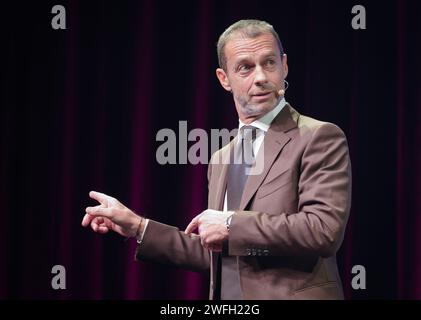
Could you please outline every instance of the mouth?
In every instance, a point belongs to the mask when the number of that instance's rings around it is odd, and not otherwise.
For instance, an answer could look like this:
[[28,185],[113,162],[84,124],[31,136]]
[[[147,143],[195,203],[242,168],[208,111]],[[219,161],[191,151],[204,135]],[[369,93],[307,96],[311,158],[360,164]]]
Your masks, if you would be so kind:
[[252,95],[252,98],[255,98],[259,100],[264,100],[268,98],[269,98],[272,93],[272,91],[268,91],[270,92],[266,92],[256,93]]
[[272,91],[268,91],[266,92],[262,92],[253,94],[253,96],[262,96],[270,94]]

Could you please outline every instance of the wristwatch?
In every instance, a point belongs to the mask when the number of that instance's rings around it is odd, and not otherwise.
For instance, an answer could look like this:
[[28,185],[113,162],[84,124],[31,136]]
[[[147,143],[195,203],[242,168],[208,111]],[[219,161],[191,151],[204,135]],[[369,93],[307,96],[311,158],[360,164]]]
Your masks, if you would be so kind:
[[232,213],[226,220],[226,224],[225,224],[228,232],[230,229],[231,220],[233,215]]

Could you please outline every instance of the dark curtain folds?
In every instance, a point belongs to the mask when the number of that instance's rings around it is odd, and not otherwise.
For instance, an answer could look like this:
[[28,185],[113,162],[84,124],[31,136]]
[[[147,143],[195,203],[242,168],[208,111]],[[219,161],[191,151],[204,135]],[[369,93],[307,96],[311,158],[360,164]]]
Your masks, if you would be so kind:
[[[156,141],[156,132],[167,127],[178,133],[179,121],[187,121],[188,129],[235,128],[238,122],[231,95],[221,88],[215,76],[217,66],[216,45],[219,34],[232,23],[243,18],[258,18],[270,22],[278,32],[288,55],[289,71],[286,99],[302,114],[338,124],[348,137],[353,169],[353,197],[351,215],[344,242],[338,254],[338,262],[347,298],[362,299],[384,298],[393,299],[421,299],[421,171],[420,167],[421,117],[421,29],[418,17],[421,7],[418,1],[252,1],[195,1],[189,2],[133,1],[107,2],[106,1],[62,1],[67,13],[67,30],[52,30],[51,23],[53,2],[32,2],[1,5],[0,165],[0,299],[207,299],[208,276],[162,266],[133,262],[135,243],[114,234],[98,235],[80,226],[85,207],[96,203],[88,198],[89,190],[97,190],[113,196],[137,212],[156,220],[184,229],[190,220],[207,207],[207,164],[160,165],[156,159],[156,150],[162,142]],[[353,30],[351,8],[356,4],[364,5],[367,13],[367,30]],[[353,265],[364,265],[367,273],[367,290],[354,290],[351,285]],[[67,289],[54,291],[51,287],[53,265],[66,267]]]

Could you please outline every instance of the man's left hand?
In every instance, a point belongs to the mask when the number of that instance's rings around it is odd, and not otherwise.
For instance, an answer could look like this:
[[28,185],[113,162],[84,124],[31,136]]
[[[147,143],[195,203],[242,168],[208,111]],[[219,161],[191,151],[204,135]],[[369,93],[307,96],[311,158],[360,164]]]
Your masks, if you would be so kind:
[[185,231],[186,234],[189,234],[196,230],[197,228],[201,239],[201,243],[203,247],[210,250],[220,252],[222,249],[222,244],[228,237],[228,230],[226,224],[227,218],[235,212],[231,211],[226,212],[209,209],[207,209],[200,214],[193,218],[187,227]]

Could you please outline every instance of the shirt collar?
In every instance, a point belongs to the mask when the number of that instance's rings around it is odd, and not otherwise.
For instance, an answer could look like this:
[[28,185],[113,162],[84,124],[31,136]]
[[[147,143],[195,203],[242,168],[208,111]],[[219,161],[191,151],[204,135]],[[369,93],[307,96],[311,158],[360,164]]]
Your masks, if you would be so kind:
[[[276,107],[272,109],[272,110],[261,117],[252,122],[252,123],[248,124],[249,126],[253,126],[261,130],[266,133],[268,130],[271,124],[274,119],[278,114],[285,106],[286,105],[286,101],[284,97],[279,101],[279,102]],[[239,118],[239,132],[242,127],[246,125]]]

